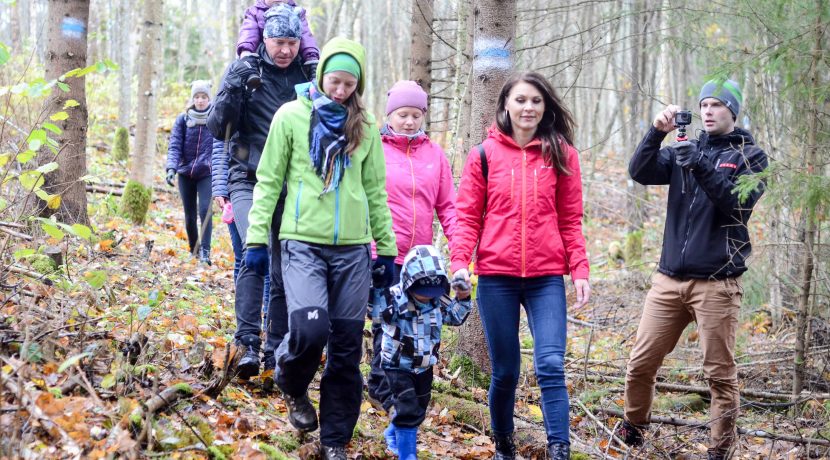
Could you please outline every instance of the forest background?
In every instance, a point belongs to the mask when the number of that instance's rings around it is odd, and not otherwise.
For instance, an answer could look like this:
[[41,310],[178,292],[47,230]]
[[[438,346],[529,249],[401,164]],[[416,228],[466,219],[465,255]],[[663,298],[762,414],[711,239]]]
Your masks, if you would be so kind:
[[[739,458],[827,458],[830,445],[830,304],[825,234],[830,196],[828,1],[510,0],[309,0],[302,3],[319,44],[339,34],[362,42],[368,55],[366,106],[381,119],[387,90],[397,79],[417,79],[430,94],[429,134],[445,148],[457,179],[469,148],[480,141],[491,120],[499,87],[512,70],[536,70],[549,77],[574,115],[584,184],[585,220],[594,296],[587,308],[570,312],[567,360],[574,448],[584,457],[696,458],[705,454],[708,397],[694,325],[690,326],[660,372],[653,427],[646,447],[630,452],[610,435],[619,420],[625,363],[650,279],[660,255],[666,188],[637,186],[627,175],[627,161],[658,110],[670,102],[696,112],[699,86],[710,77],[729,77],[741,83],[745,100],[737,124],[751,131],[770,159],[766,192],[749,224],[754,250],[746,276],[737,353],[742,392]],[[232,59],[244,1],[2,0],[0,6],[0,406],[1,457],[207,457],[314,458],[315,437],[292,432],[280,398],[255,382],[232,380],[233,348],[232,256],[227,233],[215,216],[213,267],[202,266],[187,254],[180,200],[163,182],[163,163],[172,120],[184,109],[192,79],[211,79],[216,91],[223,69]],[[474,317],[458,333],[449,329],[420,448],[423,458],[485,458],[492,454],[486,400],[489,365],[478,319]],[[540,405],[530,354],[533,342],[525,326],[522,342],[526,360],[516,408],[521,451],[526,458],[545,457]],[[387,458],[379,438],[387,419],[366,403],[350,450],[354,458]],[[693,137],[701,126],[695,115]]]

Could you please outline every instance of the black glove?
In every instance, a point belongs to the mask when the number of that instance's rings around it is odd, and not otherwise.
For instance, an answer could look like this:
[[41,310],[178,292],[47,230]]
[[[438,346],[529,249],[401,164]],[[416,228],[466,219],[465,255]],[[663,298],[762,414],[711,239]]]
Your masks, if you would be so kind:
[[[392,284],[395,257],[378,255],[376,260],[375,260],[372,268],[373,286],[377,288],[389,288]],[[375,279],[377,274],[377,280]]]
[[677,164],[687,170],[693,170],[697,165],[701,155],[696,145],[689,141],[683,141],[677,143],[672,146],[675,151],[675,159]]
[[230,68],[225,79],[226,84],[229,88],[238,89],[247,87],[252,90],[259,86],[261,82],[259,75],[259,58],[254,55],[249,55],[235,61]]
[[166,181],[168,185],[172,187],[175,185],[174,182],[176,171],[173,169],[168,169],[167,172],[166,177]]

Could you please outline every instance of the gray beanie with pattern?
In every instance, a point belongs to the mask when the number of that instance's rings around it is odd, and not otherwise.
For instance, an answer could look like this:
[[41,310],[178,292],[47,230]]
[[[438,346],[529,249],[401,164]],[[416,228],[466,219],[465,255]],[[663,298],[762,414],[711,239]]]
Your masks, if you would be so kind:
[[733,118],[737,118],[743,98],[740,87],[737,82],[732,80],[714,79],[705,83],[700,91],[699,104],[706,98],[716,98],[729,108],[733,115]]

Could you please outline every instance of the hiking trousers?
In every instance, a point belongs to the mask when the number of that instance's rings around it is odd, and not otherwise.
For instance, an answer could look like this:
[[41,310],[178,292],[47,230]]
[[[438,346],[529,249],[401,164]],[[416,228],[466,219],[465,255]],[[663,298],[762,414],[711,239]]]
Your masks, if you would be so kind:
[[686,326],[694,320],[697,324],[700,348],[703,354],[703,371],[711,392],[710,417],[710,452],[727,452],[735,438],[735,426],[739,405],[739,394],[734,354],[738,316],[743,290],[738,278],[714,279],[677,279],[658,272],[652,277],[652,286],[648,293],[627,367],[625,391],[625,418],[634,425],[643,426],[649,423],[657,372],[667,354],[672,351]]

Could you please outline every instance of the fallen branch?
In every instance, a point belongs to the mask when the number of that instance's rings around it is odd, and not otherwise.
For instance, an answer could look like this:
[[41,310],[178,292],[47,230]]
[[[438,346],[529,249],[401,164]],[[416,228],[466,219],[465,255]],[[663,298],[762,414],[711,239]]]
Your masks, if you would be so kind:
[[215,399],[231,381],[235,376],[238,363],[242,357],[242,353],[238,353],[234,346],[232,352],[230,343],[226,344],[225,359],[221,374],[212,381],[199,395],[204,395]]
[[12,222],[0,221],[0,227],[8,227],[22,229],[26,228],[26,225],[15,222]]
[[4,226],[0,226],[0,232],[3,232],[15,237],[28,241],[33,241],[34,239],[32,236],[16,231],[10,229]]
[[192,390],[188,384],[180,383],[171,386],[165,389],[151,398],[143,404],[144,412],[147,413],[153,414],[169,406],[173,405],[183,397],[192,395]]
[[567,321],[573,324],[574,324],[590,328],[598,328],[599,326],[595,324],[574,318],[571,316],[567,316]]
[[[708,387],[661,382],[657,382],[655,385],[658,389],[677,392],[694,393],[706,396],[710,396],[710,391]],[[739,390],[741,396],[754,398],[767,399],[782,401],[792,401],[792,395],[783,393],[778,393],[746,388]],[[594,381],[614,383],[619,383],[624,380],[624,377],[597,375],[591,374],[586,376],[588,381]],[[826,393],[812,393],[805,391],[800,394],[800,399],[812,399],[823,400],[830,399],[830,394]],[[574,374],[568,377],[578,377],[583,378],[583,376]]]
[[[800,436],[785,435],[772,433],[763,430],[751,429],[747,429],[738,427],[737,432],[741,435],[795,443],[798,444],[806,444],[819,446],[830,447],[830,440],[817,438],[808,438]],[[680,426],[691,427],[704,430],[709,430],[708,422],[704,422],[693,420],[688,420],[675,417],[671,417],[651,415],[650,420],[653,423],[659,423]],[[594,410],[616,417],[622,418],[624,414],[622,410],[610,408],[603,408],[601,407]]]
[[10,272],[22,275],[42,282],[47,285],[51,285],[53,282],[44,276],[46,275],[14,265],[9,265],[7,268]]

